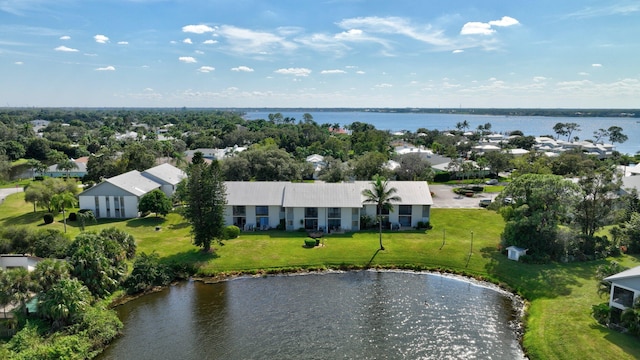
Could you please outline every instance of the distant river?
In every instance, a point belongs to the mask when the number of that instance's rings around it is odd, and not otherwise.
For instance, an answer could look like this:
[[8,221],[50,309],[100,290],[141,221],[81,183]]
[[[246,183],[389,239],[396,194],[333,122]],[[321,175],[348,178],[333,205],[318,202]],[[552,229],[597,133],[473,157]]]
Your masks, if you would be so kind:
[[130,359],[143,360],[182,359],[390,359],[499,359],[512,360],[525,359],[513,326],[519,320],[515,315],[513,298],[504,292],[457,278],[423,273],[359,271],[352,272],[237,279],[214,284],[186,282],[157,293],[142,297],[117,308],[118,313],[125,325],[123,337],[116,340],[98,359]]
[[[593,132],[601,128],[608,128],[613,125],[623,127],[623,132],[629,138],[624,144],[615,144],[617,150],[623,153],[634,154],[640,150],[640,124],[636,118],[578,117],[504,116],[421,113],[395,113],[357,112],[309,112],[318,124],[328,123],[333,124],[338,123],[343,126],[356,122],[361,122],[373,125],[378,129],[395,131],[406,130],[414,132],[419,128],[442,130],[454,129],[457,123],[467,120],[470,125],[470,130],[474,130],[480,125],[491,123],[491,132],[508,133],[515,130],[520,130],[526,135],[538,136],[543,135],[554,135],[553,126],[559,122],[565,123],[572,122],[580,125],[581,131],[571,134],[584,140],[593,139]],[[248,112],[244,118],[251,120],[258,119],[268,119],[269,112]],[[299,121],[303,119],[304,112],[281,112],[286,117],[292,117]]]

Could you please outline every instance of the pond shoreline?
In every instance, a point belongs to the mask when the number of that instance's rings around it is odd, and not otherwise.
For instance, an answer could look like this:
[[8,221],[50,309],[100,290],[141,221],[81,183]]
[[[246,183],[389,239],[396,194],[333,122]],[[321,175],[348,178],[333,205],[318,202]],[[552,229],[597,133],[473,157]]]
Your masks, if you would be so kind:
[[427,274],[445,277],[469,283],[473,285],[493,290],[509,298],[511,302],[513,319],[509,321],[508,325],[514,333],[522,351],[527,359],[527,352],[523,345],[523,338],[526,330],[525,323],[528,305],[527,300],[514,292],[505,284],[492,282],[480,276],[476,276],[440,269],[435,270],[423,269],[416,269],[397,267],[351,267],[343,266],[338,268],[300,269],[281,269],[261,270],[241,272],[226,272],[210,276],[193,276],[188,279],[176,281],[165,287],[156,287],[141,293],[133,295],[124,295],[115,299],[111,304],[112,309],[146,295],[156,293],[184,281],[193,281],[205,284],[212,284],[246,278],[254,278],[282,276],[294,276],[317,275],[363,271],[404,273],[411,274]]

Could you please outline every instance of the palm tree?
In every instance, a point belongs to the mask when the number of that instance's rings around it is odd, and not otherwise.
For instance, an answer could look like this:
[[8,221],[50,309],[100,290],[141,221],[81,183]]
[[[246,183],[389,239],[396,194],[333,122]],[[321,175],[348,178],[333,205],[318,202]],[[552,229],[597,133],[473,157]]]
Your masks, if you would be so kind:
[[92,298],[91,294],[88,288],[77,279],[64,278],[52,286],[50,290],[41,295],[38,302],[38,309],[42,316],[51,321],[52,325],[54,329],[60,328],[71,323],[75,323],[81,315],[90,305]]
[[70,177],[70,170],[79,168],[78,167],[78,166],[75,162],[68,159],[66,159],[57,164],[56,169],[59,171],[66,171],[67,175],[66,179]]
[[384,210],[393,211],[393,207],[392,202],[397,202],[402,201],[400,197],[396,195],[397,189],[393,187],[389,187],[389,181],[380,175],[375,175],[371,184],[371,189],[363,189],[362,194],[366,198],[364,203],[375,204],[377,209],[377,215],[379,227],[379,236],[380,250],[384,250],[384,247],[382,243],[382,211]]
[[68,192],[64,192],[62,193],[56,194],[51,198],[52,207],[63,213],[64,232],[66,233],[66,217],[65,208],[71,208],[75,206],[77,202],[75,197],[72,193]]

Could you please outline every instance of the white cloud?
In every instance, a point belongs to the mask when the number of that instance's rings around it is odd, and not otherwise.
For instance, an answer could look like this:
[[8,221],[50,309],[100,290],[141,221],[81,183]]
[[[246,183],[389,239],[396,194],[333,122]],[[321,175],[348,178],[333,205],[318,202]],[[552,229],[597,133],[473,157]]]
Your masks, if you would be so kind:
[[455,49],[457,50],[453,50],[452,53],[455,54],[462,53],[465,51],[461,49]]
[[506,27],[516,25],[520,24],[518,23],[520,22],[516,19],[508,16],[504,16],[499,20],[490,21],[489,24],[493,26]]
[[63,40],[69,40],[72,38],[69,36],[65,35],[63,36],[62,36],[58,39]]
[[534,78],[533,76],[533,81],[536,82],[543,82],[547,80],[547,78],[542,76],[535,76]]
[[116,70],[114,66],[107,66],[105,67],[97,68],[94,70],[99,71],[114,71]]
[[186,63],[195,63],[198,61],[194,58],[189,56],[181,56],[183,57],[178,57],[179,61]]
[[210,66],[201,66],[197,71],[204,73],[208,73],[215,70],[215,68]]
[[208,39],[210,40],[206,40],[202,43],[205,44],[215,44],[219,42],[216,40]]
[[567,15],[566,17],[588,18],[605,16],[618,15],[629,15],[640,11],[640,4],[624,3],[618,4],[608,4],[601,7],[587,7],[584,9]]
[[323,70],[319,73],[324,74],[342,74],[347,73],[344,70],[334,69],[330,70]]
[[461,35],[490,35],[496,32],[492,28],[491,30],[491,25],[487,23],[477,22],[466,22],[463,26],[460,32]]
[[586,72],[579,72],[578,75],[583,76],[589,76],[590,74]]
[[277,70],[276,69],[275,73],[289,75],[304,77],[308,76],[312,71],[310,69],[304,68],[282,68]]
[[182,42],[186,44],[193,44],[192,40],[189,38],[185,38]]
[[261,55],[291,50],[298,48],[296,44],[287,40],[283,37],[267,32],[254,31],[249,29],[240,28],[233,26],[226,25],[219,28],[219,35],[226,37],[227,41],[231,45],[231,50],[238,53],[261,54]]
[[121,45],[127,45],[130,43],[127,41],[120,41],[116,44]]
[[201,55],[205,54],[204,53],[204,52],[200,50],[196,50],[195,53]]
[[230,69],[233,71],[242,72],[253,72],[254,70],[255,69],[245,66],[240,66],[236,67]]
[[602,67],[602,64],[596,63],[590,65],[593,67]]
[[72,48],[71,48],[64,46],[59,46],[54,49],[55,51],[68,52],[77,52],[80,50]]
[[394,86],[391,84],[386,83],[383,83],[375,85],[376,88],[390,88]]
[[94,40],[98,43],[100,43],[104,44],[108,42],[109,42],[109,38],[107,36],[100,34],[98,34],[94,36]]
[[361,75],[365,74],[365,72],[361,70],[360,70],[356,72],[356,74],[360,74]]
[[339,26],[346,29],[356,29],[353,32],[350,30],[341,34],[341,36],[349,36],[353,37],[359,35],[358,31],[365,31],[370,33],[397,34],[405,36],[423,42],[438,46],[450,46],[451,40],[444,37],[442,31],[434,28],[430,25],[419,25],[413,24],[406,19],[398,17],[361,17],[357,18],[346,19],[338,23]]
[[25,64],[21,61],[17,61],[13,63],[16,65],[21,65]]
[[216,30],[208,25],[204,25],[200,24],[202,25],[189,25],[183,26],[182,31],[188,33],[202,34],[205,33],[209,32],[213,32]]
[[489,21],[488,23],[480,22],[468,22],[464,24],[460,32],[461,35],[491,35],[497,31],[491,27],[493,26],[500,27],[507,27],[516,25],[520,24],[518,20],[514,18],[506,16],[504,16],[499,20]]

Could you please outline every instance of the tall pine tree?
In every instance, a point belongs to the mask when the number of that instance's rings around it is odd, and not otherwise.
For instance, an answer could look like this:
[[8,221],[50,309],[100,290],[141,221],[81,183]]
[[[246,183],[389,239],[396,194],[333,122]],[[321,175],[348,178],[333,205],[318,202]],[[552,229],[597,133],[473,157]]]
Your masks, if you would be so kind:
[[218,162],[214,160],[209,166],[204,160],[201,153],[197,152],[194,156],[192,163],[188,169],[187,192],[187,199],[185,207],[184,216],[191,225],[191,232],[194,244],[202,247],[204,252],[211,252],[211,242],[215,239],[221,239],[224,226],[224,207],[226,204],[226,190]]

